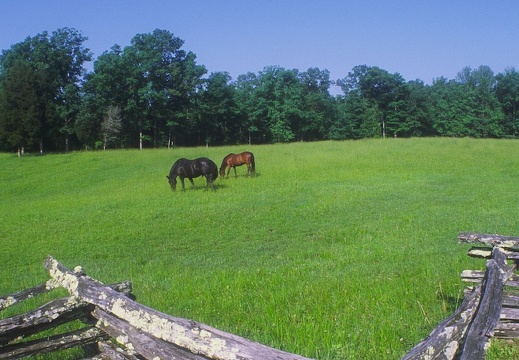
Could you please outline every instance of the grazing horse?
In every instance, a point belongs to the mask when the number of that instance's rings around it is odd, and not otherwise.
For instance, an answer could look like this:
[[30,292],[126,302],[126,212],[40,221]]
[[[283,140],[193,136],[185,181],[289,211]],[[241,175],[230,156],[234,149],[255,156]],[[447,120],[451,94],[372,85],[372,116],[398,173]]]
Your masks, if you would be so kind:
[[188,178],[192,185],[194,186],[193,178],[201,176],[205,176],[207,181],[206,190],[207,190],[210,184],[213,190],[215,190],[213,182],[218,176],[218,169],[216,164],[211,160],[205,157],[201,157],[193,160],[189,160],[185,158],[181,158],[174,163],[170,171],[168,178],[171,189],[175,192],[177,182],[176,180],[177,176],[181,179],[182,189],[185,192],[184,179]]
[[232,167],[235,173],[235,177],[237,177],[236,166],[240,166],[246,164],[247,166],[247,177],[250,173],[255,175],[255,162],[253,153],[248,151],[238,154],[231,153],[225,156],[222,162],[220,169],[220,175],[223,180],[225,173],[226,168],[227,170],[227,179],[229,176],[230,171]]

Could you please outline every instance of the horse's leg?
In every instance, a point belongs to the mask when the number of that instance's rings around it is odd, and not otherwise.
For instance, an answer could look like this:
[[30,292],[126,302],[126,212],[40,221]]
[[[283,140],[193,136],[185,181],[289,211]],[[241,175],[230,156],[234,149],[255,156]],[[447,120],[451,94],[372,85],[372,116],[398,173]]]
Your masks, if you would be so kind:
[[174,175],[172,176],[167,176],[168,180],[169,180],[170,186],[172,191],[176,191],[176,183],[177,185],[176,178],[178,176]]
[[181,182],[182,186],[182,191],[185,191],[184,177],[180,177]]
[[195,186],[194,182],[192,178],[188,178],[191,183],[194,188]]
[[249,172],[251,172],[250,164],[246,164],[247,168],[247,172],[246,176],[248,177],[249,176]]
[[227,169],[227,174],[226,178],[229,178],[229,174],[231,170],[231,166],[228,166]]
[[237,178],[237,175],[236,166],[233,166],[233,167],[235,174],[235,178]]
[[207,192],[208,188],[210,184],[212,189],[214,191],[216,191],[214,185],[214,180],[215,179],[211,180],[209,178],[210,175],[209,175],[207,176],[206,177],[207,182],[206,185],[206,190]]

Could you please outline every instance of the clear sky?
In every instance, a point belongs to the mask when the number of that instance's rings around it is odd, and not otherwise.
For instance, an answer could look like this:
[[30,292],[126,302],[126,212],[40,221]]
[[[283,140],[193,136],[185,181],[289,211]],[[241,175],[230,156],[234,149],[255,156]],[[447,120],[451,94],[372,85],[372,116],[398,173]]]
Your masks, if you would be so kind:
[[227,70],[234,80],[241,74],[261,71],[265,66],[276,65],[289,69],[304,71],[311,67],[329,70],[333,80],[344,78],[355,65],[377,66],[392,73],[398,72],[407,80],[420,79],[427,83],[440,76],[453,79],[464,66],[476,67],[488,64],[496,74],[511,66],[519,70],[519,1],[515,0],[373,0],[298,0],[148,0],[144,1],[126,0],[0,0],[0,49],[6,49],[30,36],[46,31],[51,32],[62,27],[73,27],[89,39],[84,44],[96,57],[114,45],[127,46],[136,34],[150,33],[156,28],[167,30],[185,41],[183,49],[195,52],[198,64],[206,66],[208,73]]

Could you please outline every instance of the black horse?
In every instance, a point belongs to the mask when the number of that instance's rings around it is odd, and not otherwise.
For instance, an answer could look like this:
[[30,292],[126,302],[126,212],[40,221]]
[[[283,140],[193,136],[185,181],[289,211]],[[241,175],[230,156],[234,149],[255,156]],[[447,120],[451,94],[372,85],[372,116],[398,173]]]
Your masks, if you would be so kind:
[[182,158],[176,161],[173,165],[168,176],[167,177],[172,190],[175,191],[177,182],[176,179],[177,175],[180,179],[182,184],[182,190],[185,191],[184,180],[187,177],[193,186],[194,186],[193,178],[201,176],[205,176],[207,181],[206,191],[210,184],[213,190],[215,190],[213,182],[218,176],[218,169],[216,164],[211,160],[205,157],[201,157],[193,160]]

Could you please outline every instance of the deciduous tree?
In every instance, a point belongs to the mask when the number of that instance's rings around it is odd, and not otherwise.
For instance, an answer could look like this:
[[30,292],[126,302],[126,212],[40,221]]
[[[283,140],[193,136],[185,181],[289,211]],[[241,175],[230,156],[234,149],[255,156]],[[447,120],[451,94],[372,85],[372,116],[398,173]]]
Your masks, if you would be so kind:
[[506,69],[504,73],[501,73],[496,76],[496,95],[502,109],[504,116],[503,128],[505,135],[515,137],[519,136],[519,73],[515,68],[511,67]]
[[[38,116],[35,121],[39,121],[39,141],[40,151],[43,151],[43,145],[44,141],[55,144],[64,143],[64,148],[68,151],[68,139],[74,128],[73,124],[80,106],[80,85],[84,71],[83,66],[84,62],[91,60],[91,52],[81,44],[86,40],[79,31],[69,28],[55,30],[50,36],[46,31],[22,42],[14,45],[8,50],[4,51],[0,57],[0,85],[5,96],[9,97],[19,89],[33,87],[32,96],[22,98],[15,102],[3,102],[4,113],[15,113],[30,108],[42,108],[44,103],[45,110],[42,116]],[[23,140],[27,146],[34,146],[34,140],[25,130],[18,133],[29,137]],[[11,129],[17,124],[0,114],[0,123],[10,122]],[[8,75],[13,67],[17,67],[15,71]],[[25,127],[20,121],[19,126]],[[18,84],[13,88],[14,83]]]
[[205,67],[196,64],[194,54],[180,49],[185,42],[166,30],[155,29],[151,34],[138,34],[132,39],[131,46],[125,48],[122,55],[124,64],[128,68],[130,76],[127,81],[130,96],[125,107],[129,125],[139,132],[139,141],[141,150],[145,131],[150,130],[149,135],[153,144],[158,145],[161,130],[165,128],[168,121],[175,119],[181,122],[180,114],[186,114],[190,103],[189,96],[194,94],[202,82],[201,78],[206,72]]
[[103,149],[106,150],[107,145],[111,142],[116,140],[118,135],[121,130],[121,124],[122,120],[120,107],[116,106],[109,106],[102,122],[101,123],[101,133],[103,137]]
[[44,96],[43,90],[45,87],[46,80],[42,73],[37,71],[29,64],[26,61],[20,60],[11,64],[7,69],[2,72],[0,91],[0,141],[3,145],[3,150],[9,150],[16,149],[21,156],[23,148],[29,149],[40,145],[42,139],[47,110],[50,100]]
[[238,109],[235,102],[235,89],[233,84],[231,84],[231,78],[229,74],[225,72],[217,72],[211,74],[205,83],[200,94],[200,100],[198,109],[199,117],[197,127],[201,137],[205,140],[207,146],[209,143],[220,144],[233,144],[243,139],[241,125],[238,121]]
[[351,93],[358,95],[361,99],[366,100],[376,105],[377,109],[380,114],[381,136],[386,137],[386,120],[391,102],[395,100],[399,88],[403,85],[404,81],[401,75],[397,73],[391,74],[385,70],[379,68],[375,66],[371,67],[366,65],[354,66],[352,71],[348,73],[348,76],[338,82],[346,96]]

